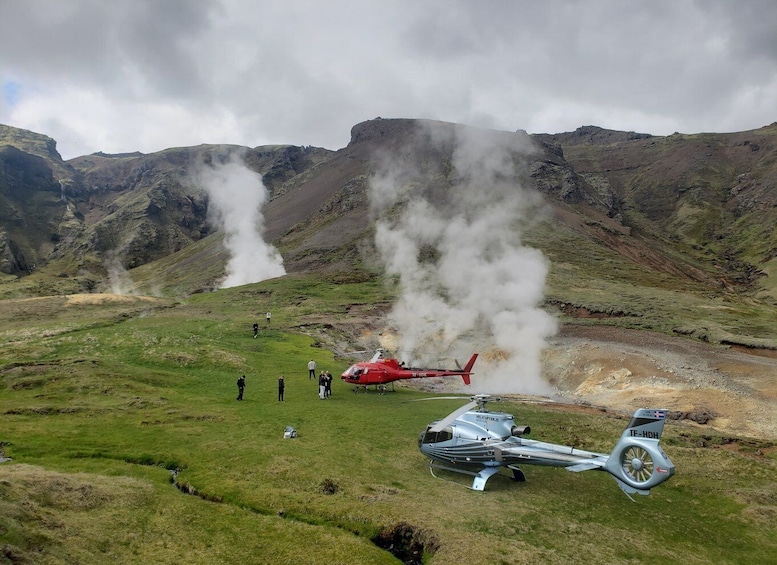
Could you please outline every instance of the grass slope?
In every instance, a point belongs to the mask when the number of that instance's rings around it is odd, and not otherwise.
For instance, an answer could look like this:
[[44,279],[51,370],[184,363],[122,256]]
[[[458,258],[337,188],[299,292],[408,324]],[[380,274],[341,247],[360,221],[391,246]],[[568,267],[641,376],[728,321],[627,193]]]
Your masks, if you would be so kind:
[[[526,243],[543,251],[550,261],[546,292],[546,301],[561,308],[565,315],[564,320],[587,324],[604,324],[665,333],[687,335],[712,343],[729,343],[777,350],[777,320],[773,301],[748,294],[715,288],[638,264],[607,248],[556,220],[538,225],[526,234]],[[578,317],[580,311],[586,311],[587,318]]]
[[[632,503],[606,474],[526,467],[528,482],[519,485],[500,475],[491,480],[485,493],[469,491],[463,477],[432,478],[417,447],[417,434],[429,423],[461,405],[459,401],[407,402],[423,395],[401,387],[393,395],[355,394],[337,380],[331,400],[321,401],[305,367],[311,357],[336,376],[346,365],[298,329],[311,314],[346,315],[346,304],[383,300],[385,291],[375,282],[337,284],[298,276],[191,297],[181,302],[137,299],[80,304],[56,298],[4,302],[0,317],[0,445],[10,461],[0,464],[0,562],[15,563],[180,563],[395,563],[399,560],[370,541],[396,534],[426,547],[426,563],[640,563],[657,560],[672,563],[777,563],[777,462],[771,445],[710,435],[670,421],[663,445],[677,467],[677,476],[648,496]],[[493,408],[513,412],[519,422],[532,426],[533,437],[608,452],[628,420],[605,413],[571,413],[562,409],[502,402]],[[246,400],[235,402],[236,378],[247,374]],[[286,375],[286,402],[276,401],[276,378]],[[300,437],[282,440],[285,425],[295,426]],[[260,321],[260,337],[252,339],[251,323]],[[263,312],[273,311],[272,325],[264,325]],[[24,323],[15,322],[23,308]]]

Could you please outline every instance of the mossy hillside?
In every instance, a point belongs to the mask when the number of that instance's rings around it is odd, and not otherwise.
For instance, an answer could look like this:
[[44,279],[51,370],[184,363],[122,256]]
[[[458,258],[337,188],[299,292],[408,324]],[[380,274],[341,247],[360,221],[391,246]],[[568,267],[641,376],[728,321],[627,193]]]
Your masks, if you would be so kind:
[[[541,248],[550,261],[546,292],[546,304],[549,309],[556,310],[564,322],[579,324],[602,324],[685,335],[713,343],[728,342],[751,346],[777,348],[777,322],[772,301],[747,294],[711,288],[708,284],[677,276],[633,262],[614,250],[603,246],[582,234],[557,222],[547,222],[526,233],[526,244]],[[583,311],[586,315],[575,314]]]
[[[448,476],[453,482],[432,478],[415,442],[423,426],[457,408],[461,401],[409,402],[425,395],[400,386],[393,395],[355,394],[336,378],[332,399],[321,401],[305,367],[311,357],[336,376],[348,365],[298,330],[300,320],[316,312],[344,313],[345,304],[385,299],[385,290],[375,282],[340,284],[303,277],[291,277],[197,296],[143,311],[130,301],[123,317],[116,302],[89,306],[27,311],[28,324],[4,330],[0,367],[1,443],[11,461],[0,465],[2,500],[0,543],[26,558],[46,562],[151,561],[349,563],[397,562],[369,541],[377,533],[398,523],[410,523],[429,544],[429,563],[580,562],[603,559],[614,563],[639,562],[646,554],[672,562],[773,563],[776,463],[770,445],[730,449],[748,442],[702,434],[701,430],[669,422],[663,443],[679,472],[648,497],[630,502],[606,474],[526,467],[528,483],[517,484],[500,475],[491,480],[485,494],[466,489],[467,477]],[[600,451],[610,450],[626,423],[626,418],[599,412],[575,412],[503,401],[492,407],[513,412],[518,422],[531,425],[534,437]],[[244,402],[235,401],[235,380],[243,372],[249,377]],[[276,401],[276,378],[286,375],[286,402]],[[295,426],[300,436],[291,440],[281,438],[286,425]],[[66,332],[51,331],[50,325],[67,321],[76,323]],[[261,330],[254,340],[250,325],[258,318]],[[258,315],[273,311],[270,327]]]

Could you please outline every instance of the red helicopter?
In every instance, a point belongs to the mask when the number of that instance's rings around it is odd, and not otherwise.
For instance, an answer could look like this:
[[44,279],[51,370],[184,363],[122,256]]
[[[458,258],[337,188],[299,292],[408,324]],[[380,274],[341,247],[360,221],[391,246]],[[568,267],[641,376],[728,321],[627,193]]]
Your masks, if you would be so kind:
[[382,394],[386,389],[386,384],[399,380],[433,377],[461,376],[465,384],[469,385],[473,366],[479,354],[473,354],[464,368],[452,369],[431,369],[407,367],[396,359],[383,357],[384,349],[378,349],[370,360],[352,365],[341,375],[341,379],[346,382],[358,386],[354,389],[355,393],[360,385],[367,391],[367,386],[374,385]]

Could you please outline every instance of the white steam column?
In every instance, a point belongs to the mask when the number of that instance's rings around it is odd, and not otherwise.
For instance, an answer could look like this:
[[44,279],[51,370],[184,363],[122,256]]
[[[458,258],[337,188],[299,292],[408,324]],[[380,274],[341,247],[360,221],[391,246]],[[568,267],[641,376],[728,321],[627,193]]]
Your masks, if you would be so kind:
[[[431,125],[419,131],[414,144],[386,157],[380,172],[370,182],[370,205],[376,220],[376,245],[389,275],[396,276],[401,294],[388,318],[397,333],[399,357],[409,362],[433,363],[442,358],[467,359],[473,352],[480,352],[469,392],[550,394],[552,388],[540,377],[540,358],[547,339],[557,331],[556,319],[541,308],[549,263],[540,251],[521,245],[521,227],[541,206],[541,196],[516,184],[516,160],[531,150],[527,136],[459,127],[443,127]],[[450,169],[431,172],[416,156],[428,154],[430,146],[451,155]]]
[[230,255],[226,268],[227,275],[219,288],[227,288],[257,282],[286,274],[280,252],[263,239],[264,221],[262,206],[267,202],[269,195],[260,175],[247,167],[238,156],[233,154],[227,162],[204,166],[196,173],[196,182],[209,194],[209,212],[211,222],[224,232],[224,245]]

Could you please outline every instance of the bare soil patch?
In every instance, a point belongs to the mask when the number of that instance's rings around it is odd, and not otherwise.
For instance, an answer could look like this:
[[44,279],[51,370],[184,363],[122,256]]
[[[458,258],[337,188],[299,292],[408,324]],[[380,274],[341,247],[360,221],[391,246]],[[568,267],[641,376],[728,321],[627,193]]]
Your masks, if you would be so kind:
[[70,305],[81,304],[90,304],[121,303],[144,302],[155,302],[160,300],[151,296],[105,293],[95,293],[93,294],[76,294],[67,296],[66,304]]
[[708,414],[711,418],[705,425],[727,433],[760,438],[774,438],[777,433],[777,358],[763,351],[712,345],[653,332],[630,330],[615,327],[567,325],[550,342],[543,359],[543,376],[557,388],[559,395],[570,400],[625,411],[644,406],[665,408],[690,415]]

